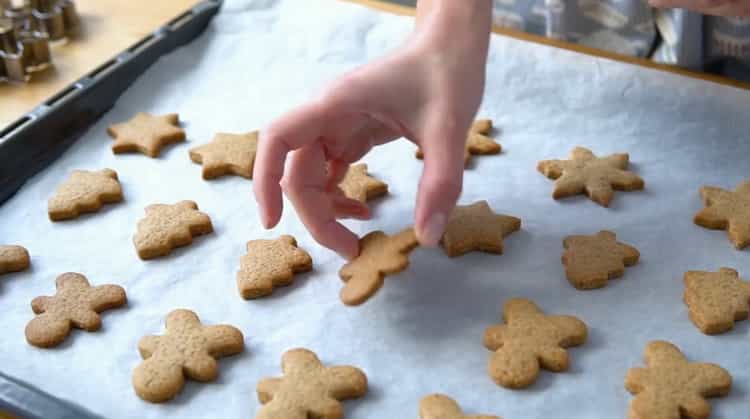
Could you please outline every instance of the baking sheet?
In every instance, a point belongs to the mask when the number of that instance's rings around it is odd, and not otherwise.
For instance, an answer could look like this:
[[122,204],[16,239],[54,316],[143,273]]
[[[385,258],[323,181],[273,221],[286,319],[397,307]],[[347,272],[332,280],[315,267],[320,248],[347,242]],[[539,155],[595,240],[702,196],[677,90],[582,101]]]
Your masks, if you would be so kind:
[[[273,232],[261,229],[250,181],[238,177],[203,182],[200,166],[190,162],[186,150],[209,140],[216,131],[241,132],[256,129],[313,95],[336,76],[394,48],[408,35],[412,20],[333,1],[273,1],[229,0],[203,37],[161,60],[133,85],[113,109],[49,169],[34,178],[0,210],[0,242],[25,245],[32,255],[31,271],[4,276],[0,282],[1,370],[107,417],[252,417],[258,409],[254,388],[261,377],[278,375],[282,351],[301,346],[315,350],[327,364],[356,364],[368,374],[371,389],[364,399],[346,403],[347,418],[416,417],[419,398],[434,391],[450,394],[472,413],[501,414],[505,418],[624,418],[630,396],[621,384],[628,368],[639,365],[647,341],[666,338],[681,347],[691,359],[718,362],[732,373],[735,383],[729,398],[713,400],[714,418],[746,417],[750,387],[750,322],[740,322],[732,332],[715,337],[703,336],[688,320],[682,299],[682,272],[692,269],[714,270],[727,265],[750,278],[750,254],[734,250],[724,234],[693,226],[692,215],[702,207],[697,190],[702,183],[731,188],[749,175],[750,95],[745,91],[496,36],[492,39],[486,95],[479,116],[493,119],[501,129],[502,155],[478,158],[466,174],[462,204],[486,198],[495,210],[523,218],[523,230],[507,238],[504,256],[475,253],[451,260],[436,249],[416,249],[407,272],[388,278],[382,290],[361,308],[347,308],[338,300],[340,258],[316,245],[290,209]],[[136,397],[130,385],[131,372],[140,360],[136,347],[140,336],[162,332],[165,314],[178,307],[194,309],[206,324],[231,323],[246,333],[246,352],[220,362],[220,378],[213,384],[188,383],[176,400],[162,405],[147,404]],[[591,327],[587,345],[571,350],[572,370],[562,374],[543,372],[535,385],[521,392],[498,388],[485,373],[489,353],[480,345],[484,328],[498,321],[503,301],[518,296],[531,298],[549,313],[574,314]],[[95,284],[114,282],[127,288],[129,308],[105,312],[100,333],[76,332],[58,349],[40,351],[24,342],[24,326],[33,317],[29,304],[34,296],[54,293],[54,277],[66,271],[82,272]],[[551,200],[552,183],[534,170],[538,159],[565,157],[574,145],[584,145],[601,154],[626,151],[648,187],[643,192],[617,193],[611,208],[605,209],[583,198]],[[315,272],[298,276],[294,285],[258,301],[243,301],[236,292],[235,275],[246,240],[292,234],[314,256]],[[641,250],[641,262],[602,290],[578,292],[565,281],[559,258],[564,235],[595,232],[604,227]],[[138,259],[130,239],[146,205],[171,202],[194,199],[212,218],[216,231],[166,258],[144,263]],[[403,140],[377,149],[365,158],[374,174],[388,183],[392,194],[374,204],[374,220],[348,223],[359,234],[378,228],[392,233],[411,223],[415,188],[422,164],[413,157],[414,145]],[[97,169],[107,167],[118,170],[126,201],[68,223],[47,221],[45,202],[72,169]],[[127,119],[137,111],[181,113],[189,141],[169,148],[156,160],[138,154],[113,156],[105,129],[109,124]]]

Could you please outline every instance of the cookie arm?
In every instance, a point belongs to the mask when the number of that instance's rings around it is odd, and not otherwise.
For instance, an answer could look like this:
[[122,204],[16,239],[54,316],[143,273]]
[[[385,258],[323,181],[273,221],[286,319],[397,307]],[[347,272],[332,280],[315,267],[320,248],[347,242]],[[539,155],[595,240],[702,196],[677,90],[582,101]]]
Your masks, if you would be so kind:
[[634,265],[638,262],[640,255],[639,251],[634,247],[624,243],[618,241],[618,245],[623,253],[623,262],[626,266],[630,266]]
[[337,400],[345,400],[362,396],[367,392],[368,386],[367,378],[363,372],[357,368],[350,366],[336,366],[327,368],[326,373],[329,385],[328,390],[328,394],[333,398]]
[[206,339],[207,345],[207,353],[214,357],[222,357],[236,354],[244,350],[244,337],[241,331],[233,326],[225,325],[215,325],[203,327],[203,335]]
[[36,314],[41,314],[45,312],[53,301],[53,297],[45,296],[40,296],[33,299],[31,303],[32,310]]
[[256,387],[256,391],[258,396],[258,400],[263,404],[267,404],[275,397],[282,385],[282,378],[267,378],[262,380],[258,383]]
[[187,377],[194,380],[204,382],[215,380],[218,375],[218,368],[217,361],[206,353],[198,352],[198,353],[186,359],[183,369]]
[[89,290],[88,294],[90,308],[96,312],[100,312],[119,307],[125,304],[127,300],[125,290],[121,287],[117,285],[100,285]]

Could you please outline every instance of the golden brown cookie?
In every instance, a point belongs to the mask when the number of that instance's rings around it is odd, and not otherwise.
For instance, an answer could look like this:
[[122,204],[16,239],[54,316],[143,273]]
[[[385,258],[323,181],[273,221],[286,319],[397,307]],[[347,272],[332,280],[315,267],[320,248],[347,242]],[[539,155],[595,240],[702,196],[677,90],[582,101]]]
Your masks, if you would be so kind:
[[312,259],[308,253],[297,247],[297,243],[293,236],[283,235],[277,239],[273,240],[262,239],[249,241],[246,247],[248,252],[241,258],[239,271],[237,275],[237,283],[240,294],[244,299],[258,298],[271,294],[275,287],[291,285],[295,274],[312,270]]
[[[464,155],[465,165],[468,165],[473,155],[486,155],[499,154],[502,150],[502,146],[492,138],[488,136],[492,130],[492,121],[488,119],[478,119],[472,125],[468,133],[464,151]],[[419,159],[423,159],[424,155],[421,149],[418,149],[415,156]]]
[[628,153],[614,154],[605,157],[597,157],[588,149],[581,147],[575,147],[571,153],[569,160],[545,160],[538,163],[537,170],[549,178],[556,180],[553,195],[553,199],[558,199],[584,193],[593,201],[603,206],[608,206],[614,194],[613,190],[630,191],[643,189],[645,184],[641,178],[633,173],[626,170],[629,164],[629,157]]
[[199,211],[196,203],[192,201],[182,201],[172,205],[160,204],[149,205],[145,210],[146,216],[138,224],[136,233],[133,239],[135,247],[140,258],[144,260],[156,258],[170,254],[173,248],[190,245],[194,236],[211,233],[213,229],[211,221],[208,215]]
[[28,252],[23,246],[9,245],[0,245],[0,274],[23,271],[30,266],[30,257]]
[[730,240],[738,250],[750,245],[750,180],[746,180],[737,186],[734,192],[715,187],[705,186],[700,189],[700,193],[706,207],[695,215],[694,220],[695,224],[711,229],[726,230]]
[[474,250],[501,254],[503,251],[503,238],[521,229],[521,219],[514,217],[494,213],[486,201],[479,201],[472,204],[463,206],[458,204],[449,218],[441,243],[447,255],[453,257],[459,256]]
[[733,380],[726,370],[715,364],[689,362],[677,347],[666,341],[653,341],[647,345],[644,357],[647,368],[633,368],[628,371],[625,381],[625,388],[635,396],[630,403],[628,419],[704,419],[709,416],[711,407],[704,398],[728,395]]
[[89,332],[99,330],[101,326],[101,319],[98,313],[123,306],[127,301],[125,290],[117,285],[103,285],[92,287],[85,276],[77,273],[66,273],[57,277],[56,282],[57,291],[54,297],[42,296],[34,298],[31,303],[32,309],[37,316],[28,323],[25,330],[26,339],[32,345],[43,348],[53,347],[63,342],[69,334],[72,326]]
[[262,379],[257,386],[258,399],[263,405],[256,415],[255,419],[342,419],[344,414],[341,401],[357,398],[364,396],[368,388],[367,377],[360,369],[350,366],[341,366],[327,367],[322,364],[316,354],[306,349],[292,349],[283,354],[282,363],[283,377]]
[[88,171],[76,170],[72,172],[68,180],[59,186],[54,195],[48,200],[48,213],[51,220],[56,221],[76,218],[82,213],[97,212],[103,204],[120,202],[123,198],[122,190],[116,171],[109,169],[104,169],[99,171]]
[[116,154],[131,152],[140,152],[150,157],[157,157],[164,146],[171,144],[184,141],[186,137],[184,130],[179,125],[179,118],[177,114],[170,114],[159,116],[155,116],[147,113],[139,112],[129,121],[112,125],[107,130],[108,134],[115,140],[112,146],[112,150]]
[[421,399],[419,409],[420,419],[501,419],[500,417],[487,415],[465,415],[457,402],[447,396],[439,394],[432,394]]
[[576,289],[585,290],[600,288],[606,286],[609,279],[619,278],[624,274],[626,266],[632,266],[638,262],[640,254],[636,248],[616,240],[616,234],[610,231],[603,230],[593,235],[575,235],[567,236],[563,241],[564,252],[561,259],[564,266],[567,279]]
[[524,388],[534,383],[539,373],[540,367],[554,372],[566,371],[570,363],[566,348],[583,344],[587,337],[587,326],[576,317],[561,315],[546,315],[529,299],[515,298],[506,302],[503,311],[503,324],[490,326],[484,333],[484,346],[493,352],[489,362],[488,370],[490,375],[496,383],[507,388],[516,389]]
[[688,307],[690,320],[705,334],[717,334],[732,330],[735,321],[746,320],[750,314],[750,282],[742,280],[735,269],[723,267],[718,272],[690,271],[686,272],[684,276],[685,288],[683,298]]
[[350,166],[342,181],[338,185],[346,197],[364,203],[370,200],[387,194],[388,190],[388,185],[372,177],[368,174],[367,165],[363,163]]
[[189,155],[192,161],[203,166],[202,175],[204,179],[211,179],[230,174],[252,179],[252,175],[258,142],[258,131],[245,134],[237,134],[217,133],[210,143],[191,149]]
[[409,262],[407,254],[419,245],[414,230],[409,228],[391,237],[380,231],[372,232],[360,239],[360,254],[354,259],[342,267],[338,273],[345,284],[340,293],[341,300],[347,305],[358,305],[363,303],[378,291],[383,284],[385,276],[402,271],[408,267]]
[[155,403],[167,401],[177,395],[183,387],[185,377],[200,382],[214,381],[218,376],[218,358],[234,355],[244,351],[244,337],[240,330],[230,325],[221,325],[203,326],[195,312],[185,309],[177,309],[169,313],[166,319],[166,334],[159,336],[145,336],[138,342],[138,349],[143,360],[133,371],[132,382],[136,393],[140,398]]

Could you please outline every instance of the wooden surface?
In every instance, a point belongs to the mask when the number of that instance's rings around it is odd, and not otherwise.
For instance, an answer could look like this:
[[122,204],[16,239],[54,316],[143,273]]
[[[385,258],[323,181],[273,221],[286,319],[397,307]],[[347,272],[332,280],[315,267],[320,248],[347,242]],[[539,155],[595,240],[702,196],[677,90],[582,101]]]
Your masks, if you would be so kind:
[[[529,42],[551,46],[585,54],[641,66],[694,78],[705,80],[717,83],[750,90],[750,83],[739,81],[716,75],[693,71],[666,64],[659,63],[646,59],[622,55],[594,48],[553,39],[499,27],[494,25],[493,32],[497,34]],[[415,9],[408,6],[399,5],[378,0],[342,0],[354,3],[400,15],[415,16]]]
[[82,30],[78,37],[64,45],[52,47],[53,68],[34,75],[30,83],[17,85],[0,82],[0,128],[31,110],[46,99],[136,42],[162,25],[199,2],[199,0],[76,0],[76,6],[82,22]]

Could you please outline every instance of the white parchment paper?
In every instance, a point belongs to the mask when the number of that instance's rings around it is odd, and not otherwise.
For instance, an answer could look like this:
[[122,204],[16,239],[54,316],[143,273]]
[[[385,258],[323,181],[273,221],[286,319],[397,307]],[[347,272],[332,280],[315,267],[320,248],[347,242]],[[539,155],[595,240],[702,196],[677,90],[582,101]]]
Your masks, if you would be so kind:
[[[523,229],[507,239],[504,256],[475,253],[451,260],[436,249],[416,249],[407,272],[388,278],[383,289],[361,308],[347,308],[338,300],[340,258],[316,245],[289,208],[275,231],[261,229],[250,181],[236,177],[207,182],[200,178],[201,167],[189,161],[187,149],[208,141],[216,131],[243,132],[256,129],[320,91],[327,81],[396,47],[409,33],[413,20],[334,1],[272,1],[230,0],[202,37],[158,62],[128,90],[115,107],[49,169],[30,180],[16,196],[0,208],[0,242],[27,246],[34,267],[28,272],[4,276],[0,282],[0,369],[110,418],[210,417],[249,418],[258,410],[254,386],[262,377],[279,375],[282,352],[301,345],[317,352],[325,363],[357,365],[368,374],[371,389],[365,398],[345,404],[348,418],[416,418],[419,398],[439,391],[455,397],[469,412],[501,415],[505,418],[624,418],[630,396],[622,386],[629,367],[642,365],[642,353],[647,341],[664,338],[680,346],[690,359],[715,362],[728,369],[735,379],[731,396],[713,401],[715,418],[747,418],[750,401],[750,322],[739,322],[734,331],[715,337],[704,336],[690,323],[682,300],[682,273],[692,269],[713,270],[729,265],[750,279],[750,254],[734,250],[724,234],[694,226],[691,216],[702,207],[697,190],[703,184],[732,188],[750,174],[750,95],[745,91],[496,36],[492,39],[486,94],[479,116],[493,119],[501,129],[502,155],[478,158],[466,174],[462,204],[486,198],[496,211],[522,217]],[[206,324],[231,323],[246,334],[246,352],[220,362],[220,378],[213,384],[188,383],[176,400],[159,406],[140,401],[131,389],[131,371],[141,361],[135,345],[143,335],[162,333],[164,316],[175,307],[195,310]],[[519,392],[496,387],[485,371],[489,354],[480,343],[484,328],[499,321],[502,302],[517,296],[532,298],[548,313],[579,315],[591,328],[587,345],[571,350],[572,368],[565,374],[543,372],[535,386]],[[40,351],[24,342],[24,326],[33,317],[29,303],[34,296],[54,294],[54,277],[68,270],[83,273],[95,284],[118,283],[128,290],[128,308],[105,312],[99,333],[76,332],[58,349]],[[618,193],[607,210],[583,198],[552,201],[552,182],[534,170],[538,159],[564,158],[574,145],[585,145],[597,153],[630,152],[634,170],[647,181],[644,192]],[[298,276],[294,285],[257,302],[240,299],[234,278],[246,240],[292,234],[314,256],[315,272]],[[566,282],[560,262],[561,240],[566,234],[591,234],[605,227],[642,251],[641,262],[602,290],[578,292]],[[138,259],[130,239],[146,205],[171,202],[192,198],[212,219],[216,231],[167,257],[146,263]],[[414,192],[422,164],[413,157],[414,146],[404,140],[379,148],[365,158],[373,174],[390,184],[391,195],[375,203],[374,220],[348,223],[361,235],[376,228],[392,233],[411,224]],[[46,201],[72,169],[116,168],[123,183],[125,202],[70,222],[51,223],[46,216]],[[128,119],[137,111],[181,113],[189,141],[169,148],[156,160],[138,154],[113,156],[105,129],[109,124]]]

